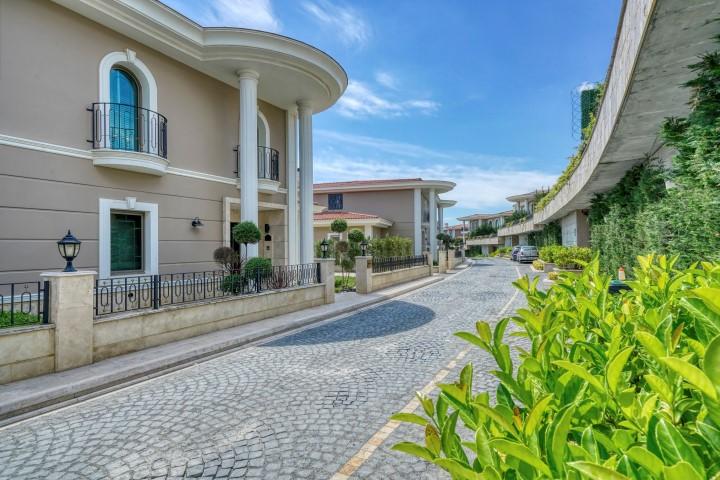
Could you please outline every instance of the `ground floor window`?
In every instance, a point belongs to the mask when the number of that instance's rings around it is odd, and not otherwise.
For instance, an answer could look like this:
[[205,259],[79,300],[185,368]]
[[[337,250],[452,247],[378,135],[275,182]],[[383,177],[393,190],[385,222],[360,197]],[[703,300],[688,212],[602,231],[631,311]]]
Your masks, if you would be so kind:
[[110,241],[111,259],[111,274],[121,273],[142,272],[144,268],[143,241],[144,236],[143,233],[143,214],[120,212],[112,212],[110,216],[111,218],[111,237]]

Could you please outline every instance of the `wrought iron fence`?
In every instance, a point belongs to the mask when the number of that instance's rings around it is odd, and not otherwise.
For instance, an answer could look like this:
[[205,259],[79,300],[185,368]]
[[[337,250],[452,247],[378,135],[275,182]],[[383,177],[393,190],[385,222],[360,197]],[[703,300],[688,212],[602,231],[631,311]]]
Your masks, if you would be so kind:
[[386,257],[372,258],[372,269],[373,273],[379,273],[408,268],[427,265],[427,257],[423,255],[416,256]]
[[461,258],[462,256],[462,250],[458,248],[453,251],[455,252],[454,254],[455,258]]
[[225,297],[244,295],[320,283],[320,264],[315,263],[287,266],[277,266],[266,269],[257,269],[253,271],[229,272],[223,270],[155,275],[147,275],[102,279],[96,280],[94,299],[95,316],[100,316],[146,309],[156,309],[167,306],[184,304]]
[[[279,152],[275,149],[263,146],[258,146],[257,149],[258,171],[258,178],[279,181]],[[237,170],[234,172],[237,176],[240,169],[240,165],[239,146],[234,149],[236,156]]]
[[88,140],[93,144],[93,149],[103,149],[122,150],[154,154],[167,159],[167,120],[165,116],[151,110],[137,106],[117,103],[93,103],[89,110],[92,116],[92,140]]
[[25,282],[0,284],[0,328],[37,324],[47,324],[49,320],[49,295],[50,287],[48,281],[37,281],[33,282]]

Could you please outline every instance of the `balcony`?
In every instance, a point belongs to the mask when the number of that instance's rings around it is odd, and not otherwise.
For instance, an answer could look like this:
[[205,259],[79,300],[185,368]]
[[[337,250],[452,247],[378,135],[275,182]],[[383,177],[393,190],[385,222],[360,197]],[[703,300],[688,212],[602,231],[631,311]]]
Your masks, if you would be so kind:
[[93,165],[161,176],[165,174],[169,163],[167,159],[167,118],[156,112],[137,106],[115,103],[94,103],[88,110],[91,114],[92,139],[87,141],[92,143]]
[[[279,152],[275,149],[263,146],[257,146],[258,175],[258,191],[264,193],[277,193],[280,191],[279,170]],[[239,160],[239,148],[236,147],[236,160],[238,168],[235,172],[239,179],[239,173],[240,169]],[[241,186],[238,179],[238,188]]]

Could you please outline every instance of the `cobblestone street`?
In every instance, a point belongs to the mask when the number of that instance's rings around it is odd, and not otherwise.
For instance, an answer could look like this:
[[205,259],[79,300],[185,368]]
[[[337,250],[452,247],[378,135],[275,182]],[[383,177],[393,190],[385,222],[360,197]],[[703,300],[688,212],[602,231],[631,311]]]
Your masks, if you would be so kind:
[[[388,421],[388,417],[411,401],[415,392],[429,383],[467,344],[451,335],[456,330],[472,330],[476,319],[495,320],[516,291],[510,282],[531,269],[503,260],[488,259],[475,262],[471,267],[445,281],[376,306],[207,361],[194,366],[35,418],[0,430],[0,479],[77,479],[202,478],[326,479],[332,477]],[[396,441],[418,438],[420,428],[402,425],[360,466],[350,478],[445,478],[438,469],[389,449]],[[493,388],[493,378],[487,372],[496,367],[489,357],[473,348],[445,380],[452,381],[466,361],[474,362],[477,384]],[[517,295],[505,314],[523,305],[523,295]]]

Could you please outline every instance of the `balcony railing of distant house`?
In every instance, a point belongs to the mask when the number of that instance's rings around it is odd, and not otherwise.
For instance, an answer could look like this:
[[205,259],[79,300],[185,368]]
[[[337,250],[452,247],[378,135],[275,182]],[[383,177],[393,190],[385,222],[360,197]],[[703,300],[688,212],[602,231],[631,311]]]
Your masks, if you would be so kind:
[[148,109],[132,105],[116,103],[93,103],[92,107],[88,109],[92,116],[91,126],[92,130],[92,139],[88,141],[93,144],[93,149],[102,149],[119,150],[153,154],[167,159],[167,118],[161,114]]
[[145,275],[100,279],[95,281],[94,301],[95,317],[138,310],[157,309],[172,305],[186,304],[221,298],[260,293],[268,291],[316,284],[320,283],[320,263],[283,266],[276,266],[266,270],[228,272],[223,270],[155,275]]
[[[263,146],[257,146],[258,174],[258,178],[275,181],[279,181],[279,152],[275,149]],[[236,158],[237,170],[234,172],[237,176],[240,169],[239,148],[237,146],[234,150],[236,154]]]

